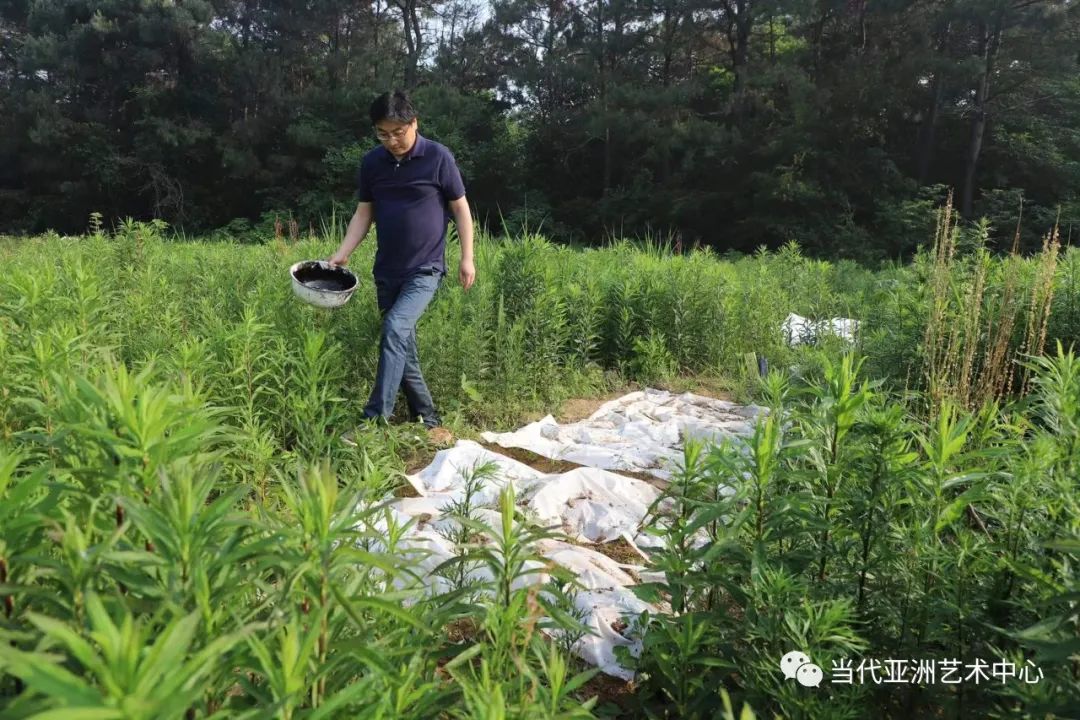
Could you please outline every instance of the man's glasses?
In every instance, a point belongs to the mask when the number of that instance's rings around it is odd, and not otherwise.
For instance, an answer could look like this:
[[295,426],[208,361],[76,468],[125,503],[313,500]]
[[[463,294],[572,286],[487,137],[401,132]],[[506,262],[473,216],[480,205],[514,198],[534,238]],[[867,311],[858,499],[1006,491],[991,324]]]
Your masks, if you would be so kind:
[[405,137],[409,129],[409,126],[405,126],[389,132],[381,130],[376,130],[376,136],[379,140],[384,142],[393,139],[397,140]]

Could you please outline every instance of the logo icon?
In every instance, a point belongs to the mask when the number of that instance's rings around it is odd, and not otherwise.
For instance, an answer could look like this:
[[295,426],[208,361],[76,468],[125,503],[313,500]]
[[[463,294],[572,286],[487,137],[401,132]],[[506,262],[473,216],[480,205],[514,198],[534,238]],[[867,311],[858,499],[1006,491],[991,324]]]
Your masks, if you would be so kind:
[[818,687],[822,681],[823,675],[822,669],[811,661],[806,653],[798,651],[791,651],[784,655],[780,662],[780,668],[786,680],[794,678],[805,687]]

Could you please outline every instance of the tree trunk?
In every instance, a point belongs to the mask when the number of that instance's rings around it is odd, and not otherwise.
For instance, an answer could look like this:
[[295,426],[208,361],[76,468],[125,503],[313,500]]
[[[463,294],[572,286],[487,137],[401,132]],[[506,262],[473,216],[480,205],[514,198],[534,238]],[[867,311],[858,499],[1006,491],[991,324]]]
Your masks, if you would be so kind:
[[418,69],[420,56],[423,50],[422,34],[419,19],[419,12],[416,0],[410,0],[410,14],[411,24],[414,35],[414,51],[409,60],[409,65],[412,74],[411,81],[407,80],[406,87],[410,90],[416,86],[418,79]]
[[998,13],[993,29],[988,29],[985,22],[980,23],[980,32],[981,36],[980,49],[984,61],[983,68],[976,89],[969,146],[965,163],[961,211],[964,216],[970,217],[973,207],[977,167],[983,144],[988,108],[989,85],[999,47],[1004,18],[1004,9]]
[[859,52],[865,52],[868,40],[868,33],[866,16],[867,0],[859,0],[858,21],[860,39]]
[[919,185],[925,185],[929,176],[933,158],[937,123],[940,112],[940,104],[942,99],[944,86],[939,73],[935,73],[932,83],[932,97],[927,112],[920,130],[919,144],[917,154],[917,176]]
[[[917,177],[920,185],[925,185],[929,176],[933,158],[937,125],[944,93],[945,84],[940,69],[934,71],[931,88],[931,100],[928,107],[926,116],[921,124],[917,152]],[[939,35],[937,46],[937,52],[939,56],[945,52],[952,23],[947,22]]]
[[[674,51],[674,42],[679,24],[679,17],[672,11],[672,2],[665,3],[661,28],[663,41],[662,85],[667,97],[667,92],[671,85]],[[664,111],[665,121],[662,127],[663,135],[660,174],[660,182],[665,188],[671,179],[671,135],[675,122],[675,109],[672,103],[666,102]]]
[[[390,8],[388,4],[385,8],[381,2],[374,3],[375,11],[375,21],[373,25],[374,30],[373,45],[374,50],[372,64],[371,77],[374,84],[378,84],[382,83],[382,74],[380,70],[382,66],[381,60],[383,56],[382,49],[382,35],[381,31],[383,24],[383,20],[390,15]],[[391,59],[391,68],[394,68],[394,61]]]
[[345,37],[346,46],[345,51],[344,78],[344,82],[348,84],[350,78],[353,58],[353,43],[354,37],[353,18],[352,14],[346,14]]
[[827,4],[824,2],[820,3],[821,9],[820,14],[814,26],[813,39],[812,43],[813,47],[813,58],[811,78],[816,81],[819,76],[825,25],[831,14]]
[[547,9],[547,15],[548,21],[544,29],[543,47],[544,51],[542,62],[544,81],[541,86],[540,113],[542,124],[548,124],[556,111],[557,85],[556,65],[552,58],[557,34],[556,25],[561,7],[555,0],[548,0]]
[[395,4],[401,11],[403,27],[406,44],[406,54],[404,72],[404,85],[406,90],[411,90],[416,86],[418,73],[419,59],[422,48],[422,36],[418,14],[418,0],[396,0]]
[[341,31],[342,19],[339,11],[335,10],[333,17],[333,32],[331,36],[331,47],[329,53],[329,62],[327,86],[332,93],[336,92],[340,84],[341,62]]
[[604,25],[605,20],[604,11],[605,3],[609,0],[597,0],[596,7],[596,36],[601,105],[604,138],[602,195],[607,196],[611,183],[611,167],[612,161],[611,152],[610,131],[608,113],[608,79],[605,42]]
[[748,75],[749,43],[753,20],[749,0],[735,0],[727,5],[728,11],[732,16],[729,21],[729,41],[731,45],[730,54],[732,61],[734,77],[733,90],[733,114],[737,124],[745,113],[746,101],[746,88]]
[[775,65],[776,61],[776,36],[774,24],[775,20],[773,14],[770,13],[769,20],[769,61],[771,65]]
[[670,87],[674,51],[673,44],[674,35],[677,28],[677,19],[673,18],[671,4],[667,3],[664,9],[661,27],[661,36],[664,40],[663,47],[662,76],[662,83],[665,88]]

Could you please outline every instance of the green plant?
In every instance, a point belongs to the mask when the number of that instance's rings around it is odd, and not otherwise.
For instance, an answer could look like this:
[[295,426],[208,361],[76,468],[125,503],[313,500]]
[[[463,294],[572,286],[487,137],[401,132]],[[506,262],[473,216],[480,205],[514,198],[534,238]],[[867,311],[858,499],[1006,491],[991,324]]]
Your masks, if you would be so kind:
[[[589,252],[558,247],[541,239],[481,238],[476,262],[494,278],[464,294],[450,277],[419,330],[429,381],[461,436],[553,410],[562,399],[624,388],[629,378],[675,384],[734,367],[743,357],[768,357],[767,377],[748,366],[741,391],[769,410],[745,440],[714,448],[686,444],[683,466],[651,513],[653,580],[637,590],[663,611],[626,622],[641,651],[624,659],[639,672],[625,712],[650,717],[734,716],[727,702],[786,717],[865,717],[1068,715],[1075,703],[1078,414],[1077,364],[1070,346],[1075,251],[998,258],[980,250],[978,228],[961,232],[951,265],[938,267],[930,254],[877,272],[809,259],[797,248],[726,259],[622,242]],[[327,314],[299,304],[280,275],[289,262],[329,251],[334,230],[275,246],[165,239],[165,226],[127,223],[111,234],[19,240],[0,247],[10,269],[0,280],[0,712],[10,717],[430,717],[445,716],[584,717],[600,711],[596,686],[570,652],[584,634],[575,579],[559,573],[539,552],[549,538],[532,526],[490,468],[467,468],[469,491],[437,523],[457,555],[433,580],[418,573],[411,526],[383,506],[388,492],[403,492],[402,474],[430,458],[431,449],[412,425],[362,426],[360,412],[374,372],[378,317],[371,294],[358,294],[346,309]],[[797,645],[830,673],[833,662],[885,656],[1004,658],[1043,673],[1042,681],[959,689],[938,685],[823,687],[813,694],[782,678],[777,659]],[[864,324],[856,347],[786,348],[778,329],[786,313],[856,317]],[[938,361],[923,352],[930,321],[937,339]],[[355,448],[339,440],[358,426]],[[353,263],[372,260],[367,242]]]

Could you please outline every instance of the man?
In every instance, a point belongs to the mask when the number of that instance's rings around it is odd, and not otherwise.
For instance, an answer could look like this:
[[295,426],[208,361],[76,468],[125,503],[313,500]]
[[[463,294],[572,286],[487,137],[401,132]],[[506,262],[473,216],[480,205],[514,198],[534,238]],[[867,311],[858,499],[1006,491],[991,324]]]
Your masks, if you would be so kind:
[[415,330],[418,321],[446,275],[445,246],[448,218],[453,216],[461,243],[459,279],[466,292],[475,282],[472,220],[463,182],[452,153],[444,146],[419,135],[417,117],[408,95],[399,91],[379,96],[370,107],[371,120],[381,144],[364,155],[357,173],[358,204],[339,249],[328,259],[331,264],[345,265],[351,253],[361,244],[374,220],[377,243],[373,274],[378,306],[383,317],[379,360],[375,383],[363,414],[366,419],[390,418],[400,389],[404,389],[411,420],[422,419],[433,442],[444,444],[451,438],[442,424],[420,369]]

